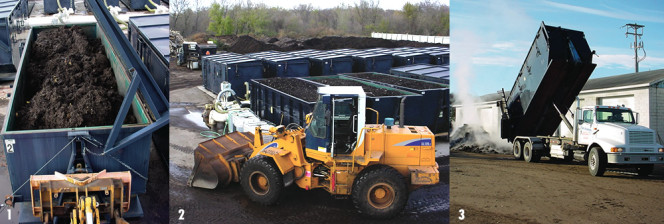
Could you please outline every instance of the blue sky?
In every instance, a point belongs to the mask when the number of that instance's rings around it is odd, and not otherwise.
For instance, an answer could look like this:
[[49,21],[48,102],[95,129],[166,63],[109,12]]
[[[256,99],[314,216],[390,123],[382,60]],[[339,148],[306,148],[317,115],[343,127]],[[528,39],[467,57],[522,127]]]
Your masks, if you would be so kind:
[[[598,65],[590,78],[604,77],[634,72],[634,50],[629,47],[634,38],[625,36],[626,29],[621,27],[628,23],[637,23],[645,26],[642,39],[647,56],[639,65],[639,71],[664,69],[664,1],[582,1],[540,0],[530,1],[518,0],[486,1],[464,0],[452,0],[450,4],[451,16],[451,87],[453,93],[466,91],[475,96],[494,93],[502,88],[509,90],[512,86],[542,21],[549,25],[583,31],[591,49],[596,50],[599,57],[595,56],[592,61]],[[644,54],[640,50],[639,57]]]

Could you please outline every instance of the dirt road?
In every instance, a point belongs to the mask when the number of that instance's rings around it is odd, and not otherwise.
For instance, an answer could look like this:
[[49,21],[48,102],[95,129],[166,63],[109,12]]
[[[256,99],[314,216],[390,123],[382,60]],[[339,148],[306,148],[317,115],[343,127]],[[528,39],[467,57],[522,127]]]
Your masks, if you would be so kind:
[[[646,178],[637,177],[634,171],[626,169],[609,169],[603,177],[594,177],[589,174],[586,164],[581,162],[567,163],[552,161],[543,158],[543,162],[532,164],[515,160],[511,155],[483,154],[460,152],[452,152],[450,162],[450,197],[451,201],[450,221],[454,223],[661,223],[664,219],[664,166],[656,166],[653,174]],[[465,220],[459,221],[459,209],[464,209]]]

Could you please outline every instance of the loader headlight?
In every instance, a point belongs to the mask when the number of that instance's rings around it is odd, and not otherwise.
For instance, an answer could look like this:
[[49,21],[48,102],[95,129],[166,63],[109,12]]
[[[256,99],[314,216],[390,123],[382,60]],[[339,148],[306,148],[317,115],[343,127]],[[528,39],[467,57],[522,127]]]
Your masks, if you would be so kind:
[[664,152],[664,148],[659,148],[659,150],[657,150],[661,153]]
[[617,147],[612,147],[611,150],[611,152],[623,152],[623,148]]

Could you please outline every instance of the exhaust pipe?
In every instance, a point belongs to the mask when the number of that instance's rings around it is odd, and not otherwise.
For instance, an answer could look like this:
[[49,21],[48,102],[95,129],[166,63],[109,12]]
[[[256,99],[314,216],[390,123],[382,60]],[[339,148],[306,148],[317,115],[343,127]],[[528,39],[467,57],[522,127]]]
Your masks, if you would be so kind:
[[404,110],[405,106],[405,101],[407,97],[403,97],[400,104],[399,124],[399,128],[404,128],[404,120],[405,114]]

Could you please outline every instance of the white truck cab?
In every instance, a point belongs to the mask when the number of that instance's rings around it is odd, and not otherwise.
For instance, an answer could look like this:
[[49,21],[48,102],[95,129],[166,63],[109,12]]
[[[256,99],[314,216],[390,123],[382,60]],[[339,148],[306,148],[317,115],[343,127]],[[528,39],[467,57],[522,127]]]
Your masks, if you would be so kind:
[[587,157],[592,174],[594,165],[599,173],[603,173],[606,164],[640,164],[639,169],[639,174],[649,174],[652,170],[652,164],[664,164],[664,147],[657,143],[656,134],[654,130],[638,125],[633,112],[630,108],[618,106],[593,106],[580,109],[578,120],[578,144],[587,146]]

